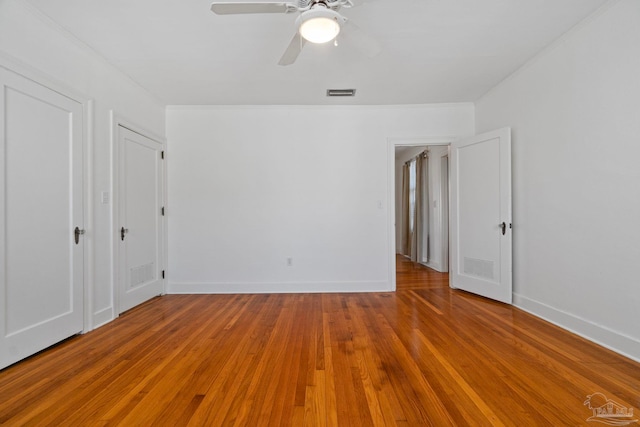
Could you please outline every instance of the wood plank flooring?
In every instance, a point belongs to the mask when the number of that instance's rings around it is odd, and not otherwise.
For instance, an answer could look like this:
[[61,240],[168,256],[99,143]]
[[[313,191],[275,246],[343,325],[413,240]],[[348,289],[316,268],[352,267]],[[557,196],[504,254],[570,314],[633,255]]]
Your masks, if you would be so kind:
[[593,413],[584,403],[588,395],[599,392],[640,415],[640,365],[516,309],[448,288],[448,276],[398,258],[398,292],[365,294],[207,295],[168,295],[145,303],[95,331],[68,340],[0,372],[0,424],[44,426],[185,426],[397,426],[560,426],[599,425],[586,421]]

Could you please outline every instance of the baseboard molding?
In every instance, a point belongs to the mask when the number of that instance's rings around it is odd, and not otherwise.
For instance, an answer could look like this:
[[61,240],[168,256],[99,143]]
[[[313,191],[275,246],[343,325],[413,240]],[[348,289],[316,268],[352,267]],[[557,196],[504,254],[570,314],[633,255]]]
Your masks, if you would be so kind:
[[425,263],[422,264],[430,268],[439,272],[443,272],[441,266],[439,262],[435,262],[430,260]]
[[93,318],[93,329],[96,329],[112,321],[115,317],[113,311],[113,307],[108,307],[98,311],[94,313]]
[[513,295],[513,304],[517,307],[529,313],[541,318],[569,331],[638,362],[640,362],[640,341],[638,340],[569,313],[562,311],[543,303],[539,302],[515,293]]
[[351,293],[374,292],[388,292],[392,291],[391,284],[386,281],[360,281],[358,282],[276,282],[272,283],[264,282],[254,282],[240,283],[241,282],[219,283],[169,282],[167,289],[167,294],[243,294],[266,293]]

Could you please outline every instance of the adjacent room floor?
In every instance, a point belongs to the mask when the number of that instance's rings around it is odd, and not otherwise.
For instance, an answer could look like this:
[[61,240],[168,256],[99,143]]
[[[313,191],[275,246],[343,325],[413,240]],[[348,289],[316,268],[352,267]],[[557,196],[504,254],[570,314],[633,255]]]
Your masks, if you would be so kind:
[[640,405],[640,365],[514,308],[448,288],[448,276],[398,258],[397,293],[359,294],[181,295],[170,295],[151,300],[93,332],[72,338],[0,372],[0,425],[77,426],[96,425],[293,426],[487,425],[538,426],[587,425],[599,406],[609,403],[638,412]]

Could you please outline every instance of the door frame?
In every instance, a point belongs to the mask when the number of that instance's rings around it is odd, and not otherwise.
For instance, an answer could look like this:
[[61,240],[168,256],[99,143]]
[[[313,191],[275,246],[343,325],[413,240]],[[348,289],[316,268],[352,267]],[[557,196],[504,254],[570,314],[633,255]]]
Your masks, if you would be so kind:
[[434,137],[416,137],[412,138],[392,137],[387,138],[388,178],[387,185],[388,195],[388,228],[387,232],[388,238],[388,251],[389,255],[388,264],[389,275],[388,280],[390,291],[396,291],[396,224],[395,207],[396,203],[395,180],[395,151],[396,147],[411,147],[434,146],[449,146],[451,142],[457,139],[457,136],[438,136]]
[[[450,244],[449,239],[450,223],[449,225],[450,193],[450,150],[448,150],[447,154],[440,156],[440,168],[441,175],[440,190],[441,194],[440,217],[441,224],[440,225],[443,231],[446,230],[447,234],[442,236],[442,251],[441,256],[442,262],[441,269],[445,271],[449,271],[449,250]],[[442,167],[446,162],[446,173]],[[446,195],[446,204],[444,203],[444,199],[443,195]]]
[[[161,173],[162,192],[161,190],[162,203],[167,213],[167,172],[166,139],[146,129],[135,124],[113,110],[110,110],[111,134],[111,175],[110,179],[111,205],[111,221],[110,240],[112,259],[111,277],[112,293],[112,319],[120,316],[120,304],[119,295],[120,283],[119,272],[121,267],[120,263],[119,229],[120,198],[119,189],[120,165],[119,128],[122,127],[160,144],[161,150],[165,152],[164,161]],[[167,236],[168,236],[166,213],[161,219],[161,236],[162,252],[161,257],[162,265],[160,269],[165,271],[168,264]],[[162,281],[162,294],[166,294],[166,276]]]
[[83,183],[82,195],[83,199],[82,209],[85,233],[83,237],[84,241],[83,264],[83,334],[90,331],[94,328],[93,315],[94,241],[93,185],[94,169],[93,155],[94,111],[94,100],[87,95],[68,86],[64,83],[41,71],[4,52],[0,52],[0,67],[17,74],[38,84],[56,92],[82,105],[82,129],[83,171],[82,175]]

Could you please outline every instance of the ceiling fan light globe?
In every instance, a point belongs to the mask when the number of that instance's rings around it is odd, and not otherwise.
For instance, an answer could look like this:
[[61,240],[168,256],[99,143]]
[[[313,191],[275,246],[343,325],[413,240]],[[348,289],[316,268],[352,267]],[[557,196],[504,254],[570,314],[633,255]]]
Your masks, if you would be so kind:
[[304,21],[299,28],[300,33],[307,41],[319,44],[328,42],[334,39],[340,33],[340,26],[336,20],[325,17],[318,17]]
[[341,21],[345,20],[336,11],[322,7],[317,7],[301,14],[297,21],[298,30],[301,36],[308,41],[314,43],[325,43],[334,39],[339,34]]

